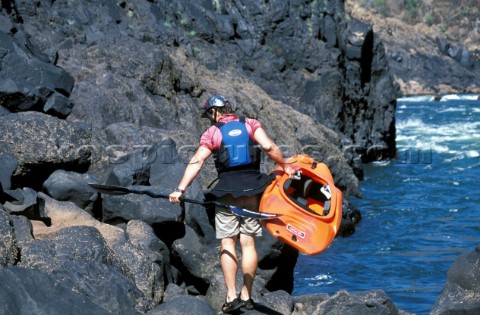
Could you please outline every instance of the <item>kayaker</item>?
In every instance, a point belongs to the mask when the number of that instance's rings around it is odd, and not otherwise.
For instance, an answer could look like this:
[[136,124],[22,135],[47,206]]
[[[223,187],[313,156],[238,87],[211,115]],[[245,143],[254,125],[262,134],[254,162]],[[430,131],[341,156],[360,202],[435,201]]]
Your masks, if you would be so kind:
[[[174,192],[169,195],[169,200],[173,203],[179,203],[182,196],[187,188],[199,173],[204,163],[213,153],[215,164],[218,174],[218,182],[208,194],[221,203],[258,211],[261,195],[264,190],[273,179],[266,174],[260,172],[260,146],[270,158],[283,168],[284,172],[293,177],[295,170],[285,163],[281,150],[268,136],[257,119],[239,117],[233,113],[232,107],[228,99],[220,95],[214,95],[204,103],[202,117],[210,119],[211,126],[202,134],[198,150],[191,159],[185,170],[183,177]],[[251,292],[257,268],[258,260],[255,244],[255,238],[262,235],[261,223],[255,219],[235,216],[228,209],[216,207],[215,217],[216,237],[221,240],[221,250],[220,261],[227,290],[226,300],[221,310],[225,313],[230,313],[242,307],[249,309],[254,308]],[[236,249],[237,239],[241,242],[242,257],[243,286],[238,296],[235,287],[238,264]]]

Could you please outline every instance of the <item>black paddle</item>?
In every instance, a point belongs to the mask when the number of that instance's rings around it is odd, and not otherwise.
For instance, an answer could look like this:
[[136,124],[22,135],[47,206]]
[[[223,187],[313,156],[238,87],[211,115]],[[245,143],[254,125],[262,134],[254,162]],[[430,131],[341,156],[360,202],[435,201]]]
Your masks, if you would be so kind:
[[[209,201],[203,202],[198,200],[185,198],[181,198],[180,201],[206,206],[204,205],[213,204],[230,209],[232,213],[238,216],[246,217],[251,218],[262,220],[269,219],[273,219],[278,217],[283,214],[275,214],[271,213],[261,212],[252,211],[247,209],[241,208],[231,205],[229,205],[214,201]],[[142,194],[147,195],[153,198],[161,198],[168,199],[170,195],[158,193],[148,189],[135,188],[132,186],[127,187],[110,185],[93,184],[89,184],[92,188],[101,193],[113,195],[122,195],[130,193],[137,194]]]

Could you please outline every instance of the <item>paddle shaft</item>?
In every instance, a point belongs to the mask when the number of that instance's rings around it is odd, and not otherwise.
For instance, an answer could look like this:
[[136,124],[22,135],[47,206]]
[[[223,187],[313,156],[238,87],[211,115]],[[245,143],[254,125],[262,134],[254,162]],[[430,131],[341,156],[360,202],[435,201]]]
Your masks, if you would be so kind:
[[[181,201],[205,206],[209,204],[214,204],[231,210],[231,212],[237,215],[263,220],[264,219],[273,219],[282,215],[278,214],[253,211],[246,209],[241,208],[231,205],[224,204],[216,201],[208,201],[204,202],[194,199],[184,198],[180,198]],[[169,199],[169,195],[155,192],[147,189],[139,189],[131,188],[120,186],[104,185],[96,184],[88,184],[93,188],[101,193],[116,195],[122,195],[130,193],[137,194],[143,194],[149,196],[153,198],[158,198]]]
[[[149,190],[145,190],[128,188],[129,193],[140,194],[144,194],[149,196],[153,198],[156,198],[169,199],[169,195],[165,194],[157,193]],[[204,205],[214,204],[228,208],[231,206],[227,205],[214,201],[207,201],[205,202],[194,199],[192,199],[181,197],[180,200],[184,202],[201,205],[206,206]],[[125,189],[127,189],[126,186]]]

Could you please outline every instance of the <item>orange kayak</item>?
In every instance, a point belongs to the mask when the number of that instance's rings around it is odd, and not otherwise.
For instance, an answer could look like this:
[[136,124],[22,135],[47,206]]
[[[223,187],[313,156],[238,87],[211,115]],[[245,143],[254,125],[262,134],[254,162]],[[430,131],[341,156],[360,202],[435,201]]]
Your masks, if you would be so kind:
[[302,154],[287,158],[286,162],[301,170],[301,175],[299,179],[291,179],[283,172],[281,167],[277,167],[273,172],[276,178],[266,189],[261,197],[260,212],[283,214],[279,218],[261,221],[270,234],[306,254],[311,255],[318,254],[327,248],[333,240],[340,226],[342,215],[342,193],[334,184],[334,180],[327,166],[323,163],[317,162],[307,155]]

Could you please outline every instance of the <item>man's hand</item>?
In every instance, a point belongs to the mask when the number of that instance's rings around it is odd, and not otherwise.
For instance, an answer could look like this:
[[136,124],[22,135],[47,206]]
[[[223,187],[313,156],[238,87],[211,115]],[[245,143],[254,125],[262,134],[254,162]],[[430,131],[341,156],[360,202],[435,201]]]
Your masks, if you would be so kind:
[[287,164],[286,163],[283,167],[284,172],[288,175],[290,179],[293,179],[297,170],[296,168],[291,165]]
[[169,196],[169,201],[172,203],[180,203],[181,200],[180,199],[183,194],[181,194],[183,193],[179,191],[176,191],[172,192]]

